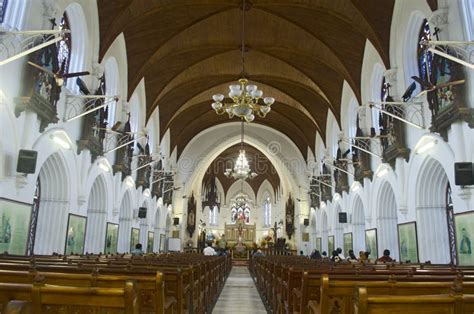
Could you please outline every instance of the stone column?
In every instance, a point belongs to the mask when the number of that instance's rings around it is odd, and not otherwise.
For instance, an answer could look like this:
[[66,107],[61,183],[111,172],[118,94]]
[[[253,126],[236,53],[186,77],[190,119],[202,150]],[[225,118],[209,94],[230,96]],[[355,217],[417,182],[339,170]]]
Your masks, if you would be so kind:
[[104,252],[105,246],[106,226],[107,214],[101,210],[93,209],[89,209],[87,217],[87,228],[85,236],[85,241],[84,252],[95,253]]
[[433,263],[449,263],[450,260],[449,242],[446,215],[446,208],[442,205],[431,205],[427,206],[418,206],[416,209],[418,246],[420,262],[424,262],[429,260]]
[[131,218],[120,218],[119,220],[119,224],[118,245],[118,252],[121,253],[128,252],[130,251],[131,229]]

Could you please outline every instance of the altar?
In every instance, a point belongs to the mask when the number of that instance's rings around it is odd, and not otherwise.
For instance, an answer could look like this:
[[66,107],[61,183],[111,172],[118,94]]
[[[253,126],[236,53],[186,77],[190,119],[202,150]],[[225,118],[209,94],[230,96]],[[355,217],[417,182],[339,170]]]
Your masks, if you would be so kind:
[[248,245],[252,245],[256,240],[256,224],[245,224],[241,219],[237,223],[233,224],[225,224],[225,237],[228,243],[238,243],[240,238],[242,243]]

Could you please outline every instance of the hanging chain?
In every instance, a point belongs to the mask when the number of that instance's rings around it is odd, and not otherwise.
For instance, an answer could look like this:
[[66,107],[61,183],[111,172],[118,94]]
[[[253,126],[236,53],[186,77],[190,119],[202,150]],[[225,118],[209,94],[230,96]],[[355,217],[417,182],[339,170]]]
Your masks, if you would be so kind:
[[246,0],[243,0],[242,5],[242,24],[241,43],[241,51],[242,71],[242,76],[244,76],[245,70],[245,62],[244,58],[245,44],[245,16],[246,4]]

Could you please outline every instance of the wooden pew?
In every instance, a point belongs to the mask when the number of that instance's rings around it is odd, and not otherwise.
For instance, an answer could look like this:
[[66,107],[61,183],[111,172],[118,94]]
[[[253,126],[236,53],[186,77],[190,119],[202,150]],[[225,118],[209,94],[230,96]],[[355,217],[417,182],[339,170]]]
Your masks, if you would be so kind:
[[474,312],[474,295],[468,294],[445,294],[433,295],[409,296],[405,295],[401,296],[392,296],[368,295],[366,287],[358,287],[355,293],[354,313],[359,314],[381,314],[392,313],[415,314],[465,314]]
[[31,313],[37,314],[54,312],[58,313],[69,313],[86,312],[90,311],[98,313],[124,313],[137,314],[141,313],[135,284],[131,281],[127,281],[124,288],[92,288],[31,284],[22,284],[0,283],[0,306],[2,310],[7,308],[11,309],[13,304],[19,302],[10,302],[13,301],[26,301],[20,303],[16,310],[28,312],[28,307]]

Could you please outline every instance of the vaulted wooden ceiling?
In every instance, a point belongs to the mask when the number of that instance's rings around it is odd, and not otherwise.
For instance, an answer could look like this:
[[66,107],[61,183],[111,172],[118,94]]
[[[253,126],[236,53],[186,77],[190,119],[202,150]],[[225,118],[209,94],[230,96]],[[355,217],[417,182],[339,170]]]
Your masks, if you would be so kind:
[[[245,15],[245,60],[246,76],[263,90],[264,95],[273,96],[276,100],[272,110],[265,119],[256,118],[256,122],[269,126],[287,135],[298,147],[305,158],[308,147],[314,150],[316,131],[325,139],[327,113],[330,109],[336,118],[340,121],[342,85],[345,79],[360,100],[361,70],[366,40],[370,40],[389,69],[389,37],[394,0],[247,0]],[[197,133],[217,124],[227,123],[230,119],[215,114],[210,107],[212,94],[227,93],[228,85],[240,78],[241,68],[240,60],[242,5],[242,0],[98,0],[100,27],[100,55],[101,59],[117,36],[123,32],[126,43],[128,63],[128,92],[129,98],[141,79],[145,78],[147,117],[158,107],[160,112],[160,135],[170,128],[171,148],[178,148],[178,157],[186,145]]]

